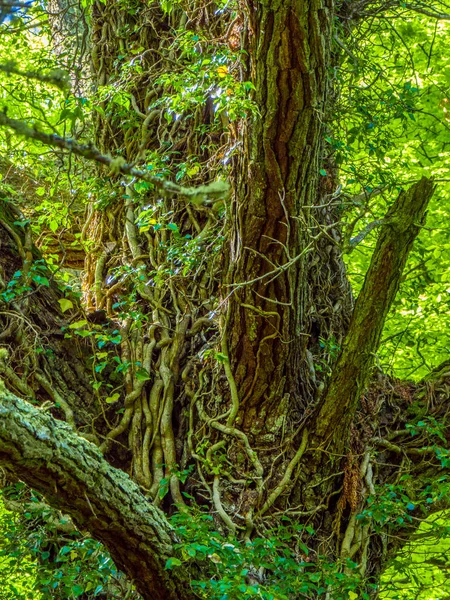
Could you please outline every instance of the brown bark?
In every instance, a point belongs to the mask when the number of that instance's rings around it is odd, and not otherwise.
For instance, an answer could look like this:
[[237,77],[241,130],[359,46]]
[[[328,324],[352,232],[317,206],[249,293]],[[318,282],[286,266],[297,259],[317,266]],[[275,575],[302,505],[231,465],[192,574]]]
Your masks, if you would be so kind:
[[[144,197],[134,196],[131,182],[126,185],[126,200],[108,204],[103,212],[90,210],[87,221],[95,241],[88,257],[88,302],[115,317],[107,281],[110,270],[120,264],[126,273],[139,271],[139,278],[112,284],[121,293],[135,292],[141,322],[130,314],[123,318],[121,355],[131,365],[124,378],[123,414],[113,425],[100,447],[108,453],[118,440],[131,452],[122,463],[149,494],[145,499],[131,483],[104,463],[96,449],[83,442],[80,446],[87,458],[78,453],[76,438],[69,436],[69,451],[60,445],[59,428],[51,421],[45,421],[44,441],[51,449],[40,462],[33,419],[44,427],[45,416],[12,399],[18,416],[5,408],[5,427],[0,445],[6,466],[70,513],[108,546],[119,565],[140,582],[140,589],[154,597],[190,597],[181,580],[192,575],[183,570],[172,580],[163,569],[164,559],[172,554],[170,531],[162,520],[160,538],[155,530],[161,480],[170,479],[171,501],[184,502],[174,469],[195,465],[198,473],[188,488],[204,502],[205,493],[219,525],[250,539],[256,522],[264,523],[276,509],[313,524],[318,534],[309,540],[312,558],[325,555],[338,562],[350,558],[360,561],[362,572],[376,579],[389,552],[381,552],[381,538],[356,519],[374,493],[373,470],[379,465],[379,484],[395,482],[405,465],[395,457],[403,452],[403,442],[391,441],[385,422],[390,416],[383,389],[376,389],[376,399],[362,397],[364,412],[356,409],[369,374],[371,353],[376,352],[383,323],[432,189],[425,181],[401,196],[383,232],[340,359],[323,400],[319,397],[328,373],[319,374],[316,361],[324,359],[331,372],[332,357],[320,353],[318,339],[344,338],[352,304],[340,254],[338,216],[326,208],[335,180],[332,167],[322,163],[323,123],[329,110],[328,68],[335,10],[331,0],[301,3],[284,0],[246,5],[243,18],[249,62],[249,77],[255,85],[254,99],[261,114],[240,132],[230,127],[230,136],[242,142],[240,159],[235,166],[235,196],[226,210],[226,271],[219,282],[217,263],[205,268],[213,251],[205,241],[211,233],[222,235],[220,216],[205,206],[193,208],[151,191]],[[188,17],[177,9],[168,18],[154,5],[130,16],[121,6],[97,2],[93,10],[93,62],[99,86],[114,82],[115,54],[134,57],[134,49],[142,47],[142,63],[147,71],[133,81],[134,102],[127,114],[112,111],[107,118],[98,115],[97,138],[102,152],[121,151],[131,163],[170,143],[184,157],[210,140],[186,133],[193,121],[160,126],[161,114],[153,112],[162,90],[153,84],[162,57],[173,63],[169,29]],[[195,238],[207,259],[189,276],[180,275],[169,256],[170,236],[166,230],[139,232],[136,223],[141,207],[152,201],[158,217],[176,213],[178,230]],[[407,400],[415,394],[398,386],[398,430],[405,430]],[[7,432],[25,426],[17,445]],[[55,314],[56,303],[44,308],[37,293],[35,306]],[[138,378],[138,362],[147,368],[148,380]],[[132,31],[130,39],[118,38],[116,29]],[[327,437],[335,430],[335,447],[327,448]],[[222,313],[221,340],[214,315]],[[200,118],[210,119],[209,98]],[[426,484],[419,480],[411,493],[418,494]],[[107,184],[122,197],[114,178]],[[21,248],[8,238],[13,254]],[[416,474],[422,466],[419,461],[411,467]],[[319,172],[326,165],[327,176],[321,179]],[[162,284],[153,285],[160,271]],[[124,173],[133,173],[130,163]]]
[[250,15],[249,41],[250,73],[256,88],[254,99],[262,115],[253,119],[243,140],[245,152],[236,169],[237,183],[236,198],[232,206],[232,228],[230,234],[229,271],[224,296],[229,294],[226,333],[231,362],[240,396],[242,428],[272,435],[269,415],[283,402],[288,410],[304,411],[314,396],[306,360],[306,351],[309,342],[314,301],[310,298],[307,288],[311,263],[309,254],[316,249],[311,211],[319,196],[319,172],[327,87],[326,66],[329,60],[333,7],[332,2],[313,2],[306,11],[302,4],[285,1],[260,4],[255,14],[252,3],[247,7]]

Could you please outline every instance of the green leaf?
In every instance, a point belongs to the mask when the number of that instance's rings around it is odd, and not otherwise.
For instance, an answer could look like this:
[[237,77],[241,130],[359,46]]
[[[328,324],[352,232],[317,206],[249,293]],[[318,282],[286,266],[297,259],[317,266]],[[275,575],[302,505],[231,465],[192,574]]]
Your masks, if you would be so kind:
[[48,278],[40,275],[37,275],[33,276],[32,280],[39,285],[42,285],[46,287],[49,287],[50,284]]
[[159,498],[162,499],[168,494],[169,488],[169,480],[166,478],[164,478],[160,481]]
[[117,401],[120,397],[120,393],[115,393],[112,395],[107,397],[105,400],[106,403],[111,404],[117,402]]
[[63,313],[72,308],[73,308],[73,304],[71,300],[64,298],[58,299],[58,301],[60,305],[61,310]]
[[170,569],[174,567],[174,566],[178,566],[182,565],[182,563],[179,559],[175,557],[170,557],[166,562],[165,567],[166,569]]
[[222,363],[224,362],[228,362],[229,360],[228,356],[221,352],[218,352],[214,354],[217,361]]
[[77,329],[82,327],[86,325],[87,324],[87,320],[81,320],[68,325],[69,329]]
[[82,329],[78,330],[75,333],[81,337],[87,337],[93,334],[92,333],[92,332],[88,330]]
[[151,380],[151,378],[147,370],[143,368],[141,368],[137,370],[135,374],[136,379],[140,381],[147,381]]
[[54,234],[57,231],[58,227],[58,222],[55,220],[51,220],[49,224],[50,231],[51,230]]
[[30,224],[30,220],[28,219],[26,220],[16,221],[15,220],[13,224],[20,227],[24,228],[26,225]]
[[84,592],[84,588],[81,586],[77,584],[73,585],[75,586],[72,586],[71,590],[74,596],[77,597],[81,596]]

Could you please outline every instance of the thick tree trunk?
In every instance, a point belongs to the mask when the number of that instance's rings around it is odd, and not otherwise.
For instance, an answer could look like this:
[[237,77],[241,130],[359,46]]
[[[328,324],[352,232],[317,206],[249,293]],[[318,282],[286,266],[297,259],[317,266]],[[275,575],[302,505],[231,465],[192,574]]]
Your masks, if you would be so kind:
[[[217,262],[189,277],[172,277],[166,288],[137,285],[143,315],[152,310],[152,324],[139,347],[144,331],[127,337],[123,349],[127,356],[151,357],[151,382],[143,388],[129,375],[127,394],[131,398],[120,426],[112,430],[106,449],[120,436],[131,432],[134,475],[156,497],[161,480],[170,477],[172,499],[182,504],[178,480],[169,473],[195,459],[205,490],[227,527],[231,527],[233,506],[245,505],[250,530],[251,515],[267,501],[261,485],[281,449],[285,468],[296,453],[299,426],[311,414],[333,357],[319,345],[319,338],[341,343],[351,311],[351,297],[339,250],[339,225],[320,205],[326,194],[332,194],[332,172],[320,183],[323,124],[327,109],[327,76],[333,15],[333,2],[316,2],[305,8],[288,3],[247,6],[237,19],[247,40],[249,77],[255,85],[254,100],[261,114],[234,139],[234,128],[228,140],[244,150],[235,166],[236,182],[234,198],[226,210],[226,268],[220,276]],[[166,128],[176,151],[183,151],[185,161],[194,148],[205,147],[205,140],[191,132],[186,140],[186,124],[178,122],[163,127],[154,113],[162,90],[152,84],[164,63],[161,56],[174,60],[168,29],[192,15],[176,11],[166,18],[152,5],[153,28],[135,28],[140,17],[97,2],[93,11],[93,60],[99,87],[116,81],[122,74],[113,67],[114,50],[126,58],[137,44],[144,49],[146,72],[127,86],[134,100],[126,118],[128,134],[124,136],[124,116],[111,105],[102,105],[109,117],[99,116],[97,125],[98,143],[103,151],[121,150],[127,158],[143,157],[155,148],[161,148]],[[87,303],[111,310],[110,293],[105,286],[109,268],[121,261],[125,269],[136,265],[150,282],[158,271],[170,268],[165,249],[171,242],[163,229],[140,236],[135,225],[143,201],[127,188],[125,205],[118,203],[101,213],[89,213],[96,242],[87,259]],[[156,199],[151,192],[145,202],[155,203],[155,216],[176,213],[178,230],[198,241],[199,247],[219,247],[212,236],[220,234],[221,223],[216,214],[186,209],[167,199],[156,208]],[[244,467],[258,492],[237,487],[222,507],[219,479],[214,469],[196,450],[203,442],[205,422],[211,431],[212,460],[219,461],[223,442],[233,458],[235,480]],[[135,31],[130,39],[118,40],[111,28],[114,21]],[[220,370],[198,358],[215,348],[223,365]],[[213,389],[214,405],[204,406],[203,394]],[[328,364],[322,375],[315,371],[314,360]],[[229,28],[219,18],[216,38]],[[217,314],[221,315],[221,340],[217,340]],[[269,481],[266,488],[279,490],[278,481]],[[208,111],[194,117],[209,121]],[[154,36],[155,22],[164,36]],[[261,459],[251,448],[260,447]],[[170,340],[167,331],[178,332]],[[146,88],[148,74],[154,75]]]
[[[323,505],[323,498],[332,497],[341,485],[340,477],[329,479],[326,486],[307,487],[313,473],[315,484],[340,466],[313,460],[309,473],[303,455],[326,435],[304,427],[324,401],[320,399],[335,357],[329,348],[341,346],[351,314],[352,301],[340,254],[339,217],[325,207],[334,192],[335,174],[323,155],[324,128],[333,94],[328,81],[334,13],[334,3],[322,0],[299,6],[287,1],[246,6],[241,19],[248,58],[248,78],[255,84],[254,99],[260,114],[240,130],[236,141],[242,150],[234,166],[235,192],[226,212],[225,269],[222,277],[214,270],[202,273],[202,282],[171,278],[164,290],[136,285],[144,315],[152,308],[152,327],[127,336],[122,347],[125,356],[135,356],[142,362],[150,352],[151,381],[144,386],[129,376],[124,418],[110,433],[105,449],[127,432],[135,476],[159,503],[159,482],[170,478],[172,500],[183,503],[179,482],[172,472],[195,461],[200,478],[202,494],[207,493],[220,522],[233,532],[243,528],[247,537],[252,534],[253,522],[278,507],[284,508],[290,500],[308,513]],[[135,100],[125,118],[128,132],[124,134],[124,115],[105,104],[109,117],[98,116],[97,133],[101,151],[121,150],[128,159],[143,157],[168,138],[178,151],[191,152],[193,135],[186,141],[184,126],[176,123],[161,127],[154,111],[162,90],[153,85],[163,55],[173,60],[173,47],[168,43],[170,27],[183,22],[183,13],[174,11],[170,17],[163,16],[155,5],[151,9],[152,20],[164,34],[161,38],[153,28],[136,28],[140,14],[128,15],[115,6],[96,3],[93,14],[93,60],[99,86],[118,81],[121,72],[114,69],[114,50],[126,58],[136,45],[144,48],[146,72],[128,87]],[[88,275],[97,308],[108,306],[109,291],[104,285],[111,264],[137,265],[151,282],[152,273],[167,266],[167,255],[159,250],[171,241],[158,232],[140,235],[135,226],[141,200],[127,187],[128,200],[89,218],[100,235],[88,261]],[[180,211],[180,206],[166,198],[163,211],[176,211],[178,230],[201,239],[215,225],[214,216]],[[333,532],[332,515],[318,516],[323,540]],[[117,40],[111,23],[133,28],[133,38]],[[199,360],[199,355],[214,348],[220,351],[219,370],[215,363]],[[221,321],[219,342],[212,313],[218,290]],[[339,452],[345,454],[351,418],[342,427]],[[224,455],[231,464],[231,473],[223,474],[220,465]],[[369,364],[360,365],[361,381],[368,376]],[[207,330],[206,345],[194,333]],[[342,517],[340,537],[347,528],[347,516]],[[361,390],[353,392],[353,413]],[[188,491],[195,493],[200,489],[192,484]],[[204,447],[205,429],[210,442]]]
[[[314,2],[307,6],[288,1],[259,4],[256,12],[250,4],[249,47],[250,73],[256,88],[255,101],[261,114],[254,118],[243,136],[244,154],[236,169],[237,188],[235,201],[232,206],[228,278],[224,293],[227,297],[227,324],[225,328],[231,362],[241,402],[240,418],[244,428],[265,433],[274,440],[283,412],[297,411],[300,419],[316,393],[306,354],[312,335],[323,335],[326,328],[320,323],[321,315],[314,314],[314,302],[309,293],[310,271],[318,268],[311,258],[317,247],[317,238],[325,234],[315,221],[313,206],[320,203],[319,183],[323,143],[323,120],[326,114],[327,77],[326,72],[330,54],[331,29],[334,16],[332,2]],[[348,318],[349,303],[344,296],[339,312]],[[318,330],[312,332],[313,320]]]
[[[5,393],[0,428],[1,459],[8,469],[41,491],[104,542],[146,598],[191,598],[183,580],[194,574],[182,569],[171,579],[164,570],[164,561],[173,554],[173,535],[157,509],[169,480],[170,503],[183,504],[179,472],[195,465],[196,473],[186,488],[204,504],[205,494],[219,527],[250,540],[256,523],[276,520],[276,512],[309,521],[317,533],[306,538],[312,564],[325,555],[339,570],[348,571],[348,559],[358,561],[360,574],[376,582],[384,562],[398,542],[383,543],[375,517],[363,515],[375,495],[374,471],[380,484],[395,485],[405,466],[399,457],[404,451],[414,457],[407,473],[416,476],[424,469],[419,448],[408,440],[406,407],[416,391],[383,378],[362,401],[363,411],[357,410],[387,312],[395,295],[408,252],[419,229],[433,186],[425,180],[403,195],[390,212],[333,374],[334,353],[345,337],[353,305],[340,254],[338,217],[326,207],[335,184],[332,168],[323,164],[323,129],[329,107],[328,68],[335,6],[331,0],[314,0],[307,4],[285,0],[248,5],[238,16],[249,57],[249,72],[259,113],[246,128],[230,127],[230,132],[193,135],[189,128],[214,118],[209,98],[190,120],[165,123],[160,105],[163,89],[154,83],[174,60],[170,29],[188,21],[193,29],[212,16],[209,7],[194,17],[177,8],[167,17],[155,4],[130,14],[120,4],[97,2],[93,8],[93,63],[100,89],[119,80],[118,55],[134,66],[138,47],[143,67],[127,85],[128,109],[103,102],[97,120],[97,140],[102,151],[121,154],[146,166],[153,152],[171,145],[173,170],[196,149],[207,164],[220,164],[204,147],[211,143],[241,144],[240,160],[236,160],[234,194],[223,221],[215,206],[189,204],[150,188],[141,196],[130,181],[123,191],[112,176],[107,183],[116,200],[98,190],[102,212],[90,207],[84,234],[92,236],[85,286],[87,304],[119,322],[122,364],[127,364],[120,403],[123,411],[107,430],[96,427],[98,444],[105,455],[120,461],[147,494],[145,498],[125,477],[106,466],[96,448],[69,435],[66,448],[55,422]],[[7,343],[19,349],[1,371],[8,387],[26,398],[52,399],[73,429],[81,428],[103,410],[91,388],[85,345],[81,351],[59,334],[65,322],[58,313],[57,288],[33,282],[31,273],[32,246],[26,226],[21,236],[6,213],[0,230],[8,257],[2,277],[3,292],[18,270],[24,271],[18,279],[32,288],[10,300],[13,311],[4,313]],[[178,265],[185,247],[170,236],[173,231],[196,243],[195,269],[186,273]],[[439,467],[429,447],[424,453],[431,462],[427,477],[416,478],[409,487],[410,498],[420,497],[430,473]],[[37,361],[28,346],[35,323],[49,341]],[[390,432],[387,424],[391,409],[383,386],[395,388],[396,430]],[[150,204],[159,228],[138,228],[137,223]],[[401,523],[393,526],[396,541],[407,537],[408,531]],[[218,18],[216,39],[224,39],[227,26]],[[225,269],[220,273],[219,249],[225,250]],[[433,405],[433,415],[441,415],[444,399]],[[82,395],[80,416],[73,410],[78,394]],[[24,356],[25,372],[11,368]],[[417,402],[426,413],[426,399]]]

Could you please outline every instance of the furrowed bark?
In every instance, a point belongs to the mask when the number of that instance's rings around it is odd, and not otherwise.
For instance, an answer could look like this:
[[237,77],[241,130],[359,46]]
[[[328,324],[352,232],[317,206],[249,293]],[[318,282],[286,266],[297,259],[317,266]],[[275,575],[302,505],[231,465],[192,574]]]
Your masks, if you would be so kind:
[[352,420],[360,397],[368,381],[374,353],[377,351],[386,316],[398,290],[404,267],[413,243],[425,221],[427,207],[435,189],[431,180],[423,178],[407,191],[403,191],[386,215],[363,287],[358,297],[347,335],[340,355],[318,413],[315,431],[318,439],[327,439],[333,437],[333,449],[338,453],[342,452],[347,439],[350,424]]
[[327,0],[312,2],[309,6],[287,1],[261,3],[256,14],[252,3],[248,2],[248,12],[254,19],[247,49],[250,59],[250,74],[255,87],[255,101],[262,115],[251,122],[244,138],[244,151],[236,168],[236,198],[231,207],[231,243],[228,252],[229,272],[226,334],[230,361],[240,398],[239,425],[257,437],[262,432],[271,444],[279,432],[272,422],[284,422],[278,413],[303,412],[313,396],[306,359],[313,309],[305,284],[309,276],[310,255],[316,245],[312,237],[311,208],[319,197],[319,172],[328,85],[325,66],[329,63],[333,4]]
[[175,537],[163,513],[153,505],[141,492],[138,486],[123,472],[110,466],[103,458],[96,446],[78,436],[65,424],[55,420],[52,416],[11,394],[0,381],[0,466],[44,495],[51,506],[62,510],[71,516],[78,527],[86,529],[108,548],[117,566],[126,572],[144,599],[159,600],[189,600],[195,597],[188,584],[193,575],[182,568],[177,568],[176,572],[165,570],[165,563],[174,553],[173,544]]

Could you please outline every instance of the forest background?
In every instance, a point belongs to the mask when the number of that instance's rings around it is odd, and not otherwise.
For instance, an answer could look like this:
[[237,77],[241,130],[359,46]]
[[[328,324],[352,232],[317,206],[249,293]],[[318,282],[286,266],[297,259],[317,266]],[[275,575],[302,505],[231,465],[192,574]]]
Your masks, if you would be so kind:
[[[231,181],[232,194],[239,194],[236,184],[247,124],[262,119],[260,100],[244,39],[252,28],[240,3],[180,3],[163,0],[160,5],[124,2],[1,4],[0,92],[3,112],[0,120],[1,224],[16,243],[27,272],[2,262],[1,293],[0,371],[8,389],[72,425],[83,421],[63,395],[52,386],[54,373],[40,373],[33,356],[51,352],[41,340],[54,332],[56,322],[64,338],[84,345],[91,359],[86,386],[101,398],[103,417],[113,435],[100,426],[96,437],[82,424],[84,436],[111,453],[111,464],[125,469],[171,517],[175,531],[186,536],[177,553],[164,564],[168,572],[194,560],[203,565],[194,592],[201,598],[369,597],[376,592],[383,598],[443,598],[450,595],[447,552],[450,529],[446,515],[448,458],[446,412],[437,410],[449,394],[447,365],[450,342],[450,249],[449,102],[450,68],[447,60],[450,18],[444,3],[343,3],[336,8],[327,73],[330,106],[327,114],[316,114],[322,145],[316,171],[317,185],[340,224],[337,234],[329,222],[311,227],[311,236],[322,234],[340,249],[355,299],[362,287],[386,214],[400,192],[431,176],[436,187],[383,327],[382,339],[374,357],[371,374],[376,380],[409,382],[427,390],[427,409],[406,415],[403,431],[421,446],[401,460],[430,452],[439,466],[420,493],[409,487],[407,470],[395,480],[363,493],[359,483],[350,493],[359,494],[354,512],[362,522],[370,517],[375,534],[386,527],[412,530],[389,556],[380,584],[356,574],[361,564],[349,554],[300,580],[311,549],[301,539],[306,527],[313,537],[315,525],[267,493],[264,511],[278,507],[270,523],[245,539],[245,527],[236,526],[216,494],[219,479],[238,480],[220,440],[207,436],[211,447],[198,436],[191,463],[177,445],[173,462],[154,460],[152,478],[132,450],[146,445],[145,430],[137,432],[146,407],[126,419],[129,395],[153,382],[145,353],[134,355],[123,345],[124,331],[133,322],[141,334],[152,320],[142,303],[165,305],[166,290],[173,298],[170,311],[187,314],[179,289],[192,293],[191,281],[217,277],[227,236],[229,191],[223,181]],[[6,509],[2,514],[2,598],[138,598],[135,587],[117,570],[106,549],[22,482],[6,467],[3,493]],[[208,294],[201,296],[198,331],[203,337],[191,352],[229,382],[229,355],[212,321],[220,314],[228,294],[209,283]],[[343,343],[338,329],[330,327],[307,334],[318,338],[305,355],[305,368],[314,375],[318,397],[327,388]],[[58,290],[57,307],[66,322],[50,319],[47,330],[26,308],[45,292]],[[159,235],[148,262],[132,246]],[[198,482],[211,492],[213,511],[201,509]],[[274,582],[259,575],[274,559],[279,570]],[[179,210],[172,196],[192,198]],[[390,437],[383,448],[395,453],[396,437]],[[189,513],[173,511],[173,503],[189,505]],[[168,342],[162,336],[156,342],[162,350]],[[13,329],[23,314],[20,335]],[[349,475],[337,489],[350,485]],[[110,450],[116,440],[123,450]],[[230,558],[229,547],[241,549]]]

